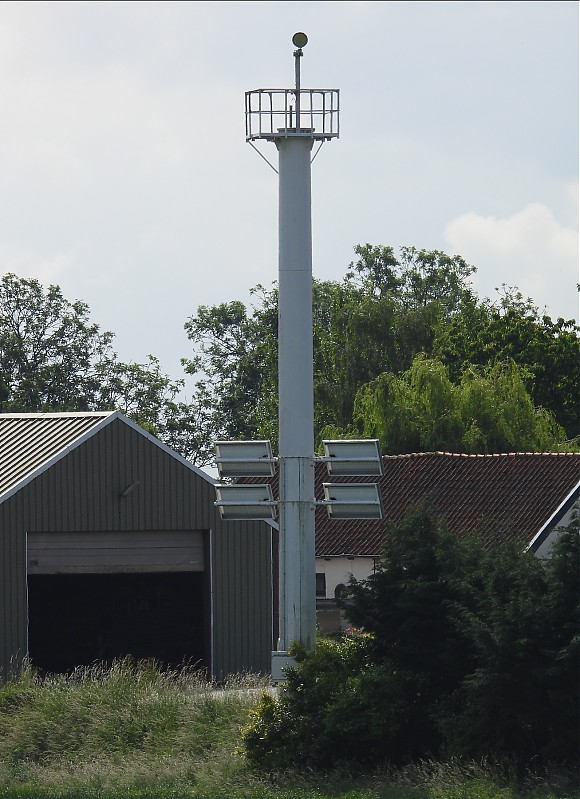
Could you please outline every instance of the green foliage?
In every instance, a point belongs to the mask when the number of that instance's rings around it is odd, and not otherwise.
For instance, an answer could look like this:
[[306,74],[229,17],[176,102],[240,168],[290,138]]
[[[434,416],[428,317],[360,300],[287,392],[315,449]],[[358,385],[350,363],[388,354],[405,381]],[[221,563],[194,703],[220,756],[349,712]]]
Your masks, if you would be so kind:
[[374,664],[371,659],[372,645],[369,636],[354,636],[335,641],[320,639],[315,652],[303,658],[296,669],[290,671],[279,699],[263,694],[242,737],[250,763],[261,769],[272,770],[286,769],[301,764],[313,767],[326,768],[340,764],[375,764],[391,759],[398,740],[398,735],[410,706],[409,685],[406,675],[399,673],[387,664]]
[[263,769],[276,769],[303,764],[326,768],[344,762],[361,765],[399,764],[427,757],[456,756],[473,759],[509,760],[521,770],[551,762],[577,768],[577,753],[579,638],[577,628],[580,595],[578,578],[579,526],[562,535],[551,561],[544,563],[530,554],[508,547],[488,553],[477,543],[452,537],[424,510],[417,510],[388,532],[386,549],[377,572],[363,582],[351,581],[349,597],[344,606],[350,620],[367,631],[361,636],[321,642],[314,653],[300,656],[278,700],[264,697],[243,737],[250,762]]
[[187,335],[199,352],[191,359],[181,359],[186,372],[198,376],[194,403],[208,409],[206,425],[211,431],[200,450],[198,460],[208,459],[210,442],[223,438],[250,438],[259,433],[266,437],[276,438],[277,422],[277,291],[268,292],[260,285],[251,291],[258,298],[259,304],[250,314],[242,302],[235,301],[210,307],[200,306],[195,317],[190,318],[185,325]]
[[135,662],[128,658],[115,662],[108,671],[98,667],[78,670],[69,676],[38,677],[32,672],[26,672],[16,681],[0,687],[0,788],[9,781],[14,785],[58,782],[106,796],[109,790],[150,786],[179,791],[195,782],[202,789],[213,784],[213,769],[225,782],[236,763],[233,753],[241,725],[247,717],[259,681],[234,681],[218,694],[196,671],[160,672],[153,662]]
[[[389,247],[374,247],[368,244],[354,248],[358,258],[342,282],[314,280],[313,287],[314,387],[316,436],[327,425],[346,427],[351,424],[354,399],[358,388],[387,369],[397,372],[408,368],[416,352],[431,349],[436,327],[453,312],[453,305],[474,296],[466,283],[474,269],[457,256],[451,258],[443,253],[402,248],[400,261]],[[252,292],[257,303],[250,309],[238,301],[208,307],[202,305],[184,326],[197,354],[183,362],[187,372],[198,377],[195,401],[213,410],[206,420],[213,432],[209,439],[263,437],[277,438],[277,290],[257,286]]]
[[573,321],[560,318],[555,321],[540,312],[531,299],[524,300],[518,290],[503,286],[497,302],[468,300],[463,304],[461,312],[452,316],[447,324],[438,328],[432,354],[441,358],[449,366],[453,379],[457,379],[462,372],[471,365],[483,366],[512,360],[521,367],[526,386],[535,405],[551,412],[570,438],[580,435],[580,418],[577,399],[580,394],[580,344],[578,336],[580,329]]
[[471,572],[484,555],[481,545],[475,540],[462,541],[446,533],[441,521],[431,516],[424,507],[410,512],[400,523],[390,527],[385,538],[388,542],[378,568],[366,581],[353,580],[349,587],[349,598],[346,608],[350,622],[373,635],[373,651],[381,657],[391,657],[394,651],[401,668],[416,673],[431,674],[437,686],[455,683],[454,663],[460,646],[453,621],[449,613],[449,603],[461,601],[465,588],[462,576]]
[[[331,430],[335,436],[356,435],[360,427],[376,428],[391,452],[443,449],[477,452],[548,449],[577,446],[573,439],[580,434],[577,400],[580,390],[578,327],[559,318],[555,323],[514,290],[505,290],[497,303],[477,300],[469,281],[475,269],[458,256],[406,247],[396,256],[392,248],[367,244],[355,247],[356,258],[342,281],[313,281],[313,303],[315,432],[317,442]],[[212,460],[215,439],[264,437],[277,441],[277,289],[253,288],[253,305],[249,309],[240,301],[200,307],[184,326],[195,351],[182,361],[186,372],[197,378],[191,402],[179,399],[183,382],[170,380],[152,354],[142,363],[121,363],[113,349],[113,335],[91,322],[87,304],[65,300],[58,286],[48,286],[8,274],[0,282],[0,411],[28,411],[120,409],[190,460],[202,465]]]
[[535,408],[526,388],[522,371],[514,362],[496,363],[488,367],[468,367],[461,375],[457,383],[452,383],[448,368],[439,360],[419,354],[414,360],[409,370],[398,376],[392,373],[384,373],[358,391],[354,406],[354,431],[363,436],[379,438],[384,452],[392,454],[422,451],[441,451],[479,453],[526,451],[552,451],[567,447],[565,432],[547,411]]
[[473,651],[474,664],[451,699],[450,707],[442,719],[442,727],[448,742],[448,752],[463,756],[479,755],[482,751],[494,756],[511,756],[525,762],[539,760],[578,763],[578,729],[580,702],[580,661],[578,623],[580,616],[579,568],[580,564],[580,526],[576,520],[569,530],[562,534],[549,561],[543,562],[529,554],[508,548],[497,558],[487,557],[481,560],[473,581],[481,585],[483,590],[473,591],[469,602],[457,607],[454,615],[461,637]]
[[200,404],[193,406],[176,400],[183,381],[172,381],[161,369],[158,359],[150,355],[144,363],[121,363],[112,346],[114,335],[91,322],[88,305],[80,301],[71,302],[64,298],[58,286],[43,287],[37,280],[22,279],[13,274],[5,274],[0,281],[0,412],[30,412],[119,410],[186,456],[194,454],[204,445],[202,431],[207,429],[207,408]]
[[[113,664],[110,670],[80,669],[69,677],[59,676],[42,680],[28,672],[20,681],[0,688],[0,724],[4,733],[0,742],[0,760],[4,762],[35,761],[66,756],[83,758],[102,751],[121,756],[139,750],[154,750],[159,754],[181,748],[193,754],[210,749],[220,741],[220,729],[230,724],[230,711],[225,704],[211,702],[202,679],[193,672],[160,674],[154,662],[134,663],[129,657]],[[180,729],[187,714],[191,714],[186,728]],[[204,729],[204,736],[196,735],[196,729]],[[60,729],[59,736],[54,735],[54,728]]]
[[13,274],[5,274],[0,281],[0,406],[3,411],[71,410],[93,410],[95,397],[100,396],[101,385],[115,359],[111,346],[113,335],[108,332],[101,332],[98,326],[90,322],[88,305],[79,301],[71,303],[64,298],[58,286],[50,286],[45,290],[38,281],[22,279]]
[[573,735],[567,734],[577,723],[580,704],[580,682],[577,677],[580,670],[580,631],[578,623],[580,616],[580,597],[578,587],[580,580],[580,517],[577,513],[569,528],[561,534],[553,549],[552,556],[545,566],[548,577],[548,593],[546,599],[546,624],[550,632],[548,643],[549,649],[557,653],[555,660],[549,666],[548,673],[550,681],[549,700],[552,709],[546,743],[547,756],[555,760],[564,755],[569,762],[574,762],[577,757],[577,748]]
[[[575,437],[580,432],[577,401],[580,390],[578,328],[565,320],[552,321],[514,291],[504,293],[496,304],[476,298],[469,281],[475,269],[458,256],[406,247],[396,256],[392,248],[367,244],[355,247],[356,258],[342,281],[313,281],[313,310],[315,435],[317,442],[331,430],[337,435],[355,435],[353,424],[360,429],[355,397],[375,392],[378,405],[380,392],[395,399],[388,422],[391,452],[454,448],[459,437],[463,451],[534,450],[555,446],[554,442]],[[200,308],[185,325],[196,354],[184,362],[187,371],[198,378],[194,401],[206,411],[198,429],[205,442],[221,438],[268,437],[277,441],[277,289],[254,288],[254,305],[248,309],[241,301]],[[462,412],[467,424],[446,403],[445,395],[471,377],[471,400],[465,385]],[[404,376],[413,368],[429,393],[422,399],[410,396]],[[432,365],[430,376],[413,365],[420,354]],[[505,389],[500,410],[488,418],[502,384]],[[518,393],[510,402],[507,381],[515,379]],[[421,431],[414,422],[417,402],[423,419]]]
[[417,250],[413,247],[402,247],[400,260],[396,258],[392,248],[366,244],[354,246],[355,253],[359,256],[359,260],[351,264],[347,279],[358,283],[367,295],[389,297],[402,306],[408,308],[421,308],[436,303],[446,315],[456,312],[464,302],[475,299],[470,284],[470,277],[477,269],[473,266],[468,264],[459,256],[450,256],[440,251]]
[[[342,765],[333,771],[315,772],[300,763],[296,769],[258,773],[239,753],[241,727],[264,682],[256,679],[234,680],[216,690],[193,672],[159,673],[152,663],[135,663],[128,660],[115,663],[110,670],[84,669],[72,675],[40,679],[28,670],[19,679],[0,688],[0,796],[4,799],[217,799],[441,799],[552,799],[577,796],[565,772],[528,777],[527,785],[517,786],[509,768],[503,769],[484,763],[422,760],[397,770]],[[366,646],[354,642],[344,658],[356,660]],[[368,681],[370,709],[381,685]],[[356,727],[347,735],[350,720],[342,717],[347,742],[357,733]],[[362,727],[362,711],[352,719]],[[340,663],[332,654],[332,665],[340,670]],[[377,723],[385,727],[385,721],[377,714]]]
[[164,782],[152,778],[139,780],[133,785],[114,784],[111,779],[106,787],[80,780],[67,780],[63,774],[61,781],[31,784],[0,789],[1,799],[555,799],[559,797],[577,799],[578,794],[574,787],[566,789],[560,779],[553,789],[551,780],[542,779],[535,784],[521,788],[503,774],[502,770],[489,764],[423,762],[396,772],[392,771],[370,774],[317,773],[300,771],[286,772],[260,780],[256,775],[246,773],[240,783],[221,782],[218,773],[211,785],[198,785],[193,779],[189,784]]

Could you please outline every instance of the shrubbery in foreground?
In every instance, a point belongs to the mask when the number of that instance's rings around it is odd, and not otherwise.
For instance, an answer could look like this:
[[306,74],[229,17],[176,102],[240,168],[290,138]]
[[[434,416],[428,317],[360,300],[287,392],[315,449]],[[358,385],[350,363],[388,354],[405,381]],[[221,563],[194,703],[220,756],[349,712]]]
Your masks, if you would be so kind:
[[[538,775],[530,773],[518,783],[502,764],[449,760],[419,760],[401,768],[340,767],[331,771],[307,769],[300,762],[295,769],[263,772],[250,768],[240,751],[240,732],[264,679],[238,678],[218,689],[187,668],[179,672],[159,672],[152,662],[136,663],[126,659],[106,668],[81,669],[69,676],[38,677],[30,669],[14,681],[0,687],[0,798],[8,799],[168,799],[396,799],[580,799],[569,770],[559,769]],[[344,663],[352,657],[353,664],[365,659],[368,640],[364,637],[346,642]],[[346,728],[342,739],[346,760],[354,741]],[[360,713],[352,735],[370,732]],[[375,692],[371,679],[368,699],[372,701]],[[333,688],[329,679],[325,690]]]
[[174,790],[173,797],[193,783],[202,791],[213,786],[216,771],[223,782],[238,762],[231,756],[249,709],[254,705],[256,688],[266,683],[255,678],[232,680],[219,694],[195,669],[185,668],[177,672],[161,672],[153,661],[134,662],[130,657],[114,662],[110,668],[99,666],[80,668],[70,675],[37,676],[32,669],[25,672],[16,680],[0,686],[0,796],[32,796],[64,797],[66,788],[73,797],[130,797],[134,788],[153,786],[157,792],[149,796],[170,796],[168,785]]
[[385,763],[401,764],[418,758],[455,756],[478,759],[509,760],[522,768],[539,767],[552,763],[573,767],[578,765],[579,651],[578,525],[562,535],[549,562],[507,546],[500,552],[487,552],[478,544],[451,537],[425,511],[418,511],[393,530],[379,570],[366,581],[351,583],[348,616],[365,634],[320,641],[314,653],[294,652],[299,665],[291,672],[278,700],[264,694],[243,737],[248,759],[259,768],[274,769],[303,765],[326,768],[345,763],[375,766]]

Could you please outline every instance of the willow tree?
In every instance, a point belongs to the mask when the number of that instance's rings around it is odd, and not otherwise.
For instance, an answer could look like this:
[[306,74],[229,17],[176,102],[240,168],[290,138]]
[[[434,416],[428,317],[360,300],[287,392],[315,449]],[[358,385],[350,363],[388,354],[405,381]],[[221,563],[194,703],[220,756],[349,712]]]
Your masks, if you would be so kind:
[[535,407],[525,385],[523,370],[510,360],[487,367],[468,366],[461,374],[457,383],[451,380],[448,367],[439,360],[420,354],[414,360],[410,368],[402,374],[383,373],[359,390],[355,402],[353,419],[354,425],[346,434],[378,438],[385,453],[394,454],[423,451],[441,451],[475,453],[490,453],[518,451],[550,451],[566,447],[566,433],[549,411]]

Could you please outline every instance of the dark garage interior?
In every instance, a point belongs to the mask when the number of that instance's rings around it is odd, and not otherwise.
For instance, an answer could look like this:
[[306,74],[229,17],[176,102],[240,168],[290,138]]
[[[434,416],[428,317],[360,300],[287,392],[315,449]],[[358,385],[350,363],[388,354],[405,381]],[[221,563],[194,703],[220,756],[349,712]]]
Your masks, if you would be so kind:
[[109,665],[115,658],[130,655],[137,659],[154,658],[163,668],[176,668],[186,663],[201,668],[208,667],[206,609],[203,572],[167,573],[145,573],[28,575],[29,631],[29,655],[32,666],[46,673],[68,672],[79,666],[102,662]]

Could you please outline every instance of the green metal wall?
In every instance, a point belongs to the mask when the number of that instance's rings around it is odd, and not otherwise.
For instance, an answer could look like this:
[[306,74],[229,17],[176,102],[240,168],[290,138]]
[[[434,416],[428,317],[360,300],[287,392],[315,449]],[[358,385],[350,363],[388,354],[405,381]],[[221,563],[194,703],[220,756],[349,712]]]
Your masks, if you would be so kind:
[[[212,615],[211,669],[216,678],[244,671],[269,672],[272,641],[272,597],[271,534],[269,526],[261,522],[222,522],[214,507],[214,489],[212,484],[118,417],[0,505],[0,676],[6,677],[18,669],[27,650],[26,532],[43,531],[202,530],[206,532],[206,560],[211,578]],[[136,479],[140,484],[125,498],[120,497],[121,492]]]

